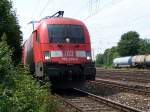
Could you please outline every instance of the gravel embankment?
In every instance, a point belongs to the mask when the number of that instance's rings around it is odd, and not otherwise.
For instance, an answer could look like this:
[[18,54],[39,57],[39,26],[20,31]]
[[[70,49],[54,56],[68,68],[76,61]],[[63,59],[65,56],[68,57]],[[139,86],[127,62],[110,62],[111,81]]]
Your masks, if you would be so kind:
[[104,87],[102,86],[98,88],[91,87],[90,85],[87,85],[83,88],[82,89],[84,90],[100,96],[104,97],[119,103],[133,107],[143,111],[144,112],[150,112],[150,97],[141,95],[138,95],[133,93],[129,93],[117,91],[111,88]]
[[127,105],[141,110],[144,112],[150,112],[150,97],[142,96],[143,95],[138,95],[130,93],[126,93],[123,92],[119,93],[105,97],[107,98],[114,101],[119,102],[119,103]]

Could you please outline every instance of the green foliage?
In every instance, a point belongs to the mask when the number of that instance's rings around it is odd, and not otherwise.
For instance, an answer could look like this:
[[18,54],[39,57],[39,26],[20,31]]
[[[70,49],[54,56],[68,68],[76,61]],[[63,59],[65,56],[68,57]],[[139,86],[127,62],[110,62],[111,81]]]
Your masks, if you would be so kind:
[[121,39],[119,43],[118,44],[118,52],[120,55],[121,56],[127,56],[134,55],[138,54],[138,50],[140,47],[140,43],[139,45],[140,41],[139,34],[137,32],[133,31],[128,31],[130,32],[124,33],[121,37]]
[[106,49],[104,53],[105,64],[104,62],[105,66],[111,66],[112,64],[113,59],[119,56],[119,54],[117,52],[117,47],[113,47],[110,49]]
[[0,38],[3,34],[4,31],[5,33],[6,34],[8,38],[7,39],[7,44],[11,47],[9,48],[13,48],[14,50],[13,55],[12,53],[12,58],[14,62],[18,63],[20,61],[21,57],[21,50],[22,36],[22,32],[20,31],[20,27],[18,23],[17,16],[16,18],[16,13],[12,8],[12,4],[10,0],[0,0]]
[[141,39],[140,42],[140,49],[138,50],[139,54],[150,54],[150,40],[148,39]]
[[103,66],[104,62],[103,61],[103,54],[97,54],[96,57],[96,66]]
[[117,47],[113,47],[110,49],[106,49],[104,53],[105,54],[98,54],[96,57],[96,65],[99,66],[112,66],[112,62],[114,58],[118,57],[119,55],[117,51]]
[[141,54],[150,54],[150,40],[148,39],[141,39],[140,40],[139,35],[138,33],[133,31],[128,31],[130,32],[125,33],[121,36],[121,40],[118,42],[118,46],[117,47],[113,47],[109,49],[106,49],[104,53],[105,54],[98,54],[96,57],[96,65],[99,66],[103,66],[108,67],[112,66],[112,62],[114,58],[126,56],[131,56]]
[[42,86],[38,85],[36,81],[32,79],[32,78],[27,68],[24,68],[23,65],[14,66],[12,61],[11,58],[12,51],[10,50],[5,41],[1,41],[0,44],[0,112],[56,112],[58,109],[58,103],[54,97],[50,94],[49,86],[48,85]]

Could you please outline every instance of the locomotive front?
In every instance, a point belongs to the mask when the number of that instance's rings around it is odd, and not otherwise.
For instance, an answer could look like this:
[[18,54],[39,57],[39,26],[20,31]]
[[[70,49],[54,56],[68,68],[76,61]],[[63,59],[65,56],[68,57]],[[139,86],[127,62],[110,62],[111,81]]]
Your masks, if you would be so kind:
[[[43,60],[43,64],[44,72],[48,75],[50,80],[54,81],[58,80],[62,81],[67,80],[79,81],[80,80],[94,80],[95,78],[95,67],[91,57],[91,50],[89,34],[85,26],[82,22],[79,21],[66,18],[57,18],[53,19],[50,19],[43,23],[44,26],[48,26],[39,33],[46,35],[41,36],[41,39],[45,40],[42,45]],[[47,33],[47,34],[44,33],[48,32]]]
[[[41,20],[35,28],[33,33],[30,39],[26,43],[27,49],[31,49],[29,50],[23,50],[26,51],[30,51],[23,54],[25,54],[24,58],[27,58],[24,60],[30,60],[28,64],[29,65],[34,65],[29,67],[35,71],[35,75],[40,79],[44,79],[43,78],[46,74],[53,83],[63,82],[70,81],[74,82],[78,81],[95,80],[96,69],[91,56],[91,46],[89,34],[87,29],[85,25],[81,21],[69,18],[57,17],[51,17],[53,18],[48,18]],[[33,59],[31,59],[32,57],[33,55]]]

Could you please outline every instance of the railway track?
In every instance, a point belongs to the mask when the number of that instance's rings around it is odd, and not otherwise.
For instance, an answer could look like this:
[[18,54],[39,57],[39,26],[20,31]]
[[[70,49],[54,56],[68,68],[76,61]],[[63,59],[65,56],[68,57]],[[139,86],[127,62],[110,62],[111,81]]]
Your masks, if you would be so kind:
[[121,80],[124,81],[137,82],[145,84],[150,83],[150,72],[146,71],[148,72],[141,71],[139,72],[131,71],[133,72],[129,71],[121,71],[115,70],[117,71],[113,70],[101,69],[97,69],[97,77],[105,79]]
[[150,78],[150,74],[146,74],[142,73],[144,74],[140,73],[136,73],[126,72],[120,72],[114,71],[116,72],[112,72],[108,71],[110,72],[106,71],[97,71],[97,73],[107,74],[111,74],[122,75],[133,77],[132,76],[134,77],[135,76],[139,77]]
[[[110,79],[123,81],[128,82],[126,81],[131,82],[137,82],[142,84],[146,84],[150,83],[150,78],[141,78],[134,76],[135,77],[127,76],[122,76],[124,75],[120,76],[119,76],[115,74],[106,75],[102,74],[98,73],[100,74],[97,74],[98,79],[99,78],[106,79]],[[101,76],[100,77],[100,75],[101,75]],[[110,77],[110,75],[111,75],[111,76]]]
[[116,73],[121,74],[133,74],[139,76],[144,76],[142,75],[149,77],[150,77],[150,70],[125,70],[111,69],[104,69],[96,68],[97,72],[106,73],[114,73],[118,74]]
[[77,112],[143,112],[140,110],[136,109],[132,107],[126,106],[104,98],[104,97],[97,96],[90,93],[86,92],[82,90],[76,89],[74,89],[70,91],[67,91],[67,95],[66,93],[64,94],[65,93],[57,94],[58,99],[59,98],[62,99],[62,100],[66,106],[70,108],[75,108],[73,109]]
[[99,88],[99,86],[109,87],[120,90],[121,91],[127,92],[131,92],[137,94],[148,96],[150,96],[150,88],[148,87],[143,86],[131,85],[126,84],[122,83],[119,83],[112,81],[100,79],[97,79],[99,80],[87,82],[88,85],[93,86],[95,87],[93,88]]
[[150,70],[146,69],[141,69],[143,70],[139,69],[108,69],[97,67],[96,70],[101,71],[108,71],[119,72],[130,73],[128,72],[133,73],[139,73],[150,74]]

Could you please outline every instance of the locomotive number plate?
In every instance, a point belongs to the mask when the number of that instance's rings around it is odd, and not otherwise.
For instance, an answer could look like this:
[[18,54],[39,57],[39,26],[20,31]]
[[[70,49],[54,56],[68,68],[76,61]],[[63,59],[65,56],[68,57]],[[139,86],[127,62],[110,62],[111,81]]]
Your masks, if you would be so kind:
[[68,51],[64,51],[64,56],[67,57],[73,57],[74,56],[74,52],[70,50],[66,50]]

